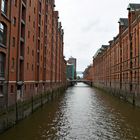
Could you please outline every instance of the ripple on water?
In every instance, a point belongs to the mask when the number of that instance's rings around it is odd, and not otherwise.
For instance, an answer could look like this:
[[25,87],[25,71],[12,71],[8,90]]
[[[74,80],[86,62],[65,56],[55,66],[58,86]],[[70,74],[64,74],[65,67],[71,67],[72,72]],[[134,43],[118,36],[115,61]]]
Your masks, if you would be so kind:
[[[140,117],[140,109],[135,109],[129,105],[113,97],[108,94],[104,93],[89,87],[81,83],[74,87],[67,90],[65,96],[60,98],[58,101],[56,100],[46,107],[45,112],[42,108],[42,112],[36,113],[34,114],[38,115],[38,119],[31,118],[32,121],[24,122],[27,130],[31,130],[34,125],[34,132],[31,139],[40,140],[140,140],[140,125],[139,121]],[[29,135],[23,134],[23,127],[15,129],[15,134],[24,135],[25,139],[29,139]],[[9,137],[10,139],[19,140],[12,137],[12,133],[9,132]],[[7,140],[8,138],[3,138],[3,140]]]

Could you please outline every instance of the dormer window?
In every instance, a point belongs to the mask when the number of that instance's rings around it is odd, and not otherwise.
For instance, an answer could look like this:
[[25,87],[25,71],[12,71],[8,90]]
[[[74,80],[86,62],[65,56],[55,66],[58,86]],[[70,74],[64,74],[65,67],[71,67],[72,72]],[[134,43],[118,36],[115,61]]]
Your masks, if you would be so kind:
[[7,15],[7,0],[2,0],[1,5],[1,10],[3,14]]

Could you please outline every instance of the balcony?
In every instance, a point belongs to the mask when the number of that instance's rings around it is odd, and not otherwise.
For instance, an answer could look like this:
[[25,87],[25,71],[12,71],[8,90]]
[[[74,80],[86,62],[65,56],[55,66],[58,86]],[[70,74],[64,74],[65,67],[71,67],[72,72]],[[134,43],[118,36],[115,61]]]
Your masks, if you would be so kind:
[[23,4],[25,8],[26,6],[26,1],[28,0],[22,0],[22,4]]
[[24,58],[21,54],[20,56],[20,60],[23,61],[24,59]]
[[39,51],[41,50],[37,49],[37,53],[41,52]]
[[20,60],[23,61],[24,59],[24,45],[21,41],[20,46]]
[[20,61],[20,66],[19,64],[20,69],[19,74],[19,81],[23,81],[24,77],[23,72],[24,74],[24,65],[23,61]]
[[26,26],[25,25],[25,22],[22,18],[21,21],[22,25]]
[[41,1],[39,1],[39,13],[41,16],[41,7],[42,9]]
[[22,37],[21,36],[20,41],[24,43],[24,38]]
[[21,39],[23,39],[22,43],[23,41],[24,43],[25,33],[25,27],[23,26],[21,26]]
[[24,5],[22,5],[22,13],[21,18],[25,23],[26,17],[26,9]]

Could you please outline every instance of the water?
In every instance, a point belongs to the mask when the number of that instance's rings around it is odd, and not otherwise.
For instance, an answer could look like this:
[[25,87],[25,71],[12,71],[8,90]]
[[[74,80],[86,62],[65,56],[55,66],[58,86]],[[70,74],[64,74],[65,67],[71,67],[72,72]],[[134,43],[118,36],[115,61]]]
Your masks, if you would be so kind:
[[82,83],[80,83],[73,87],[68,89],[65,94],[61,98],[57,99],[40,109],[31,116],[21,122],[13,128],[9,130],[0,136],[0,140],[140,140],[140,109],[133,106],[108,94],[102,92],[96,89],[90,87]]

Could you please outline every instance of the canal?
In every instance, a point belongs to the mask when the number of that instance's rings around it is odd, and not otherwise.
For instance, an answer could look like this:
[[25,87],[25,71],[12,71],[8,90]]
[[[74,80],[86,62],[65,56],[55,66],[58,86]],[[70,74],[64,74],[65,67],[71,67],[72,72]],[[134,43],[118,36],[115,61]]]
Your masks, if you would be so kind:
[[140,109],[133,106],[108,94],[98,90],[90,87],[82,83],[79,83],[73,87],[69,88],[64,95],[43,106],[43,107],[38,110],[32,115],[27,118],[14,127],[10,129],[4,133],[0,135],[0,140],[133,140],[137,139],[140,140]]

